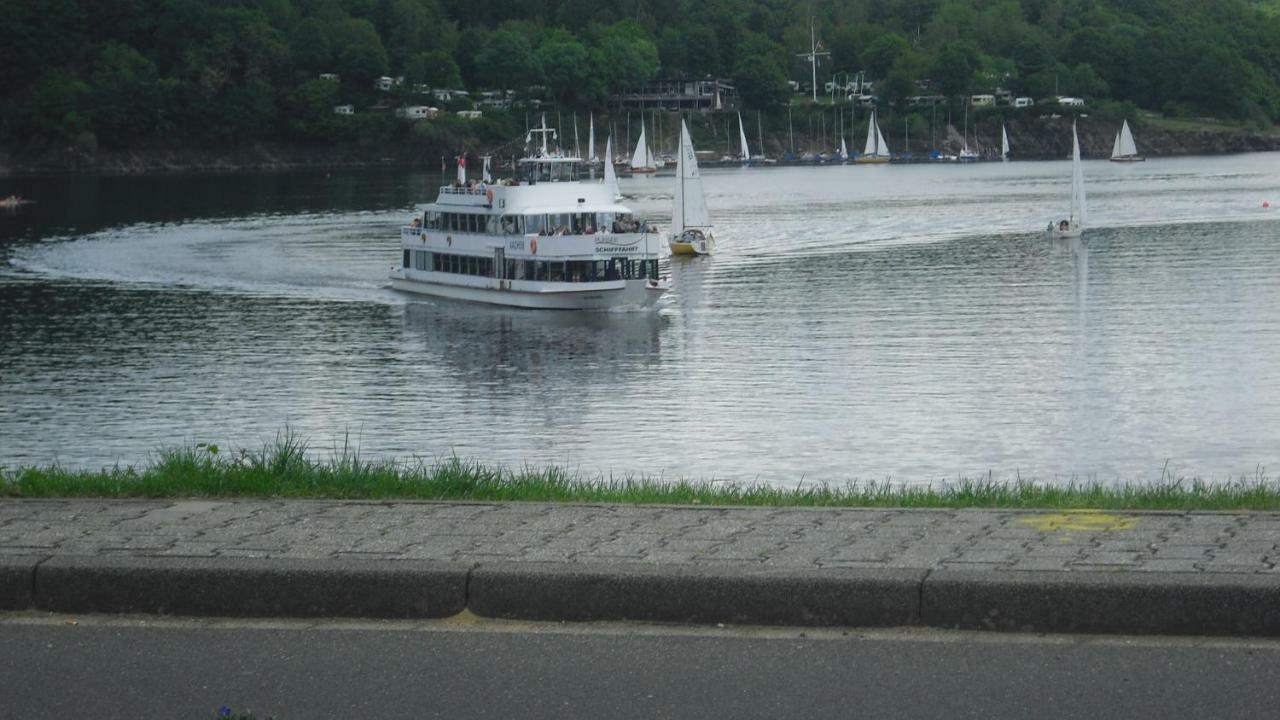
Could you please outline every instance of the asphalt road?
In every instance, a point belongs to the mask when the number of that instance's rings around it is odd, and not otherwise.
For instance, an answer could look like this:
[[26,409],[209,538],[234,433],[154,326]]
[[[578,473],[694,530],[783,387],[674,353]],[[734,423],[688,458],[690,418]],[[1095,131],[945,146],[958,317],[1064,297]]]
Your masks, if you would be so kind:
[[257,718],[595,718],[1136,718],[1275,717],[1280,710],[1280,640],[1018,635],[917,630],[861,631],[503,623],[465,618],[431,622],[183,620],[0,613],[0,718],[213,718],[219,706],[253,711]]

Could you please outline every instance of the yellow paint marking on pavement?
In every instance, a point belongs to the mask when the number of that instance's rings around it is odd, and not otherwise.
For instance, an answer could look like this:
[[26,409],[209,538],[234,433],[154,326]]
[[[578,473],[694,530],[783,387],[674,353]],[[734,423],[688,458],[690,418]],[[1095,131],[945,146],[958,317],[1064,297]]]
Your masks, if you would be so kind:
[[1064,530],[1071,531],[1094,531],[1105,532],[1131,530],[1138,524],[1138,517],[1111,514],[1097,510],[1080,510],[1057,513],[1028,515],[1016,518],[1017,522],[1031,526],[1043,532]]

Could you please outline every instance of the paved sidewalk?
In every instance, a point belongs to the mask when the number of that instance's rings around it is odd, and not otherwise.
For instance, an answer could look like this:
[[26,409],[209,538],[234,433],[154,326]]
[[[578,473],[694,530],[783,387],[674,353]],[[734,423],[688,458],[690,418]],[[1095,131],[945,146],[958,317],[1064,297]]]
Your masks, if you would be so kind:
[[468,609],[483,616],[551,620],[633,619],[666,621],[827,625],[910,625],[1017,630],[1280,635],[1280,514],[1035,512],[1026,511],[724,508],[548,504],[412,503],[305,501],[218,501],[0,500],[0,609],[276,616],[440,617]]

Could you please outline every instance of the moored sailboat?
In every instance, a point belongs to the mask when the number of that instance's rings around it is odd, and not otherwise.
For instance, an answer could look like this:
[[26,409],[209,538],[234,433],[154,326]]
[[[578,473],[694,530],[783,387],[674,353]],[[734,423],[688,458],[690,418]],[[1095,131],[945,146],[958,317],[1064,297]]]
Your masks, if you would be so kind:
[[709,255],[715,250],[715,239],[712,233],[713,226],[706,202],[696,156],[687,127],[682,119],[679,152],[678,156],[669,245],[674,255]]
[[854,161],[863,164],[890,162],[891,154],[886,143],[876,120],[876,111],[873,107],[869,123],[867,138],[863,154]]
[[1002,124],[1001,149],[1001,160],[1007,162],[1009,158],[1009,153],[1010,149],[1006,125]]
[[739,158],[744,165],[750,164],[752,158],[746,136],[741,114],[739,111],[738,116],[739,123],[740,147]]
[[639,139],[635,150],[632,156],[630,164],[630,168],[633,173],[655,173],[657,169],[654,157],[648,146],[646,138],[645,126],[642,121]]

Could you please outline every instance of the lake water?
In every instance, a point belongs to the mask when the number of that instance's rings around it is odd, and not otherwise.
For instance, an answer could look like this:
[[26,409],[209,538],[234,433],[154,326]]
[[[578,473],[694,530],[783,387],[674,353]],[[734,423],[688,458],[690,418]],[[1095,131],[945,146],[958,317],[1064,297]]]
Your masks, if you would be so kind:
[[[555,463],[586,474],[641,475],[782,483],[886,479],[924,483],[981,475],[1145,481],[1169,472],[1220,480],[1280,464],[1280,155],[1152,160],[1135,166],[1086,161],[1092,226],[1084,243],[1046,241],[1037,231],[1067,213],[1070,168],[1067,162],[924,166],[727,169],[703,173],[720,249],[716,257],[662,262],[674,285],[657,313],[601,315],[509,310],[404,297],[386,288],[387,269],[398,260],[398,229],[416,203],[434,198],[438,176],[384,171],[184,178],[7,179],[0,190],[34,196],[38,204],[0,214],[0,466],[57,462],[79,467],[143,462],[157,446],[199,442],[256,447],[287,427],[306,437],[321,456],[348,437],[366,457],[461,456],[513,466]],[[663,225],[669,219],[672,178],[623,179],[628,205]]]

